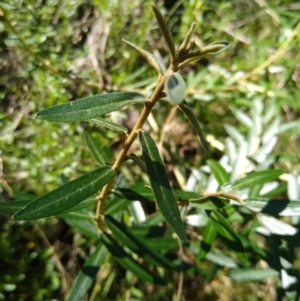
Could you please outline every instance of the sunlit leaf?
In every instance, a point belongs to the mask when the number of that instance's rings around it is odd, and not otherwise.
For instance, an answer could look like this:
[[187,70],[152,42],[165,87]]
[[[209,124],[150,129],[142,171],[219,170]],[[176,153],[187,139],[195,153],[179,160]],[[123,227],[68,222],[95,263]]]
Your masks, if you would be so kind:
[[267,278],[274,277],[278,277],[279,275],[278,271],[268,268],[269,269],[249,268],[243,268],[241,269],[234,269],[230,270],[229,275],[229,277],[237,281],[261,281]]
[[105,258],[107,251],[105,247],[102,242],[98,242],[98,243],[92,255],[88,259],[85,263],[81,270],[76,277],[74,281],[69,295],[67,301],[81,301],[91,287],[98,271]]
[[242,205],[248,207],[251,211],[268,214],[274,216],[300,216],[300,200],[278,199],[256,198],[253,198],[244,200]]
[[266,170],[262,171],[254,172],[241,179],[231,182],[225,184],[221,186],[221,190],[225,192],[229,192],[235,190],[237,190],[247,188],[254,185],[263,184],[269,181],[271,181],[276,179],[285,171],[279,170]]
[[212,172],[218,182],[220,186],[230,181],[230,177],[229,175],[224,168],[219,162],[215,160],[210,159],[206,161]]
[[161,284],[165,284],[164,280],[158,276],[155,275],[147,269],[137,261],[132,258],[124,249],[121,245],[119,245],[116,241],[110,234],[104,233],[101,237],[101,239],[107,248],[114,257],[117,262],[126,270],[129,270],[141,280],[152,283]]
[[210,252],[206,255],[206,259],[217,264],[221,266],[232,268],[238,267],[237,266],[237,264],[229,257],[222,253],[218,252],[219,253],[214,252]]
[[209,150],[206,142],[202,131],[199,123],[192,109],[188,103],[184,100],[183,101],[180,105],[179,104],[180,109],[184,112],[189,119],[194,129],[200,140],[200,144],[204,151],[209,155]]
[[24,208],[13,215],[13,219],[20,220],[24,220],[37,219],[57,214],[76,205],[96,192],[106,184],[114,175],[114,170],[109,166],[104,166],[94,171],[72,181],[35,200],[31,202]]
[[185,81],[183,79],[180,74],[174,72],[169,76],[165,82],[164,88],[167,96],[171,105],[179,105],[184,100],[186,87]]
[[183,225],[178,207],[170,185],[168,179],[168,178],[161,159],[157,148],[154,141],[148,133],[142,131],[138,131],[138,136],[142,149],[144,159],[147,169],[149,179],[155,198],[155,199],[162,214],[170,226],[174,231],[181,239],[185,239],[185,230]]
[[110,93],[97,95],[73,101],[59,105],[51,107],[37,113],[37,118],[44,119],[49,121],[58,122],[64,122],[77,121],[88,120],[93,118],[102,116],[103,115],[116,110],[126,105],[133,103],[142,103],[146,101],[145,97],[139,93],[131,92],[116,92]]
[[116,220],[112,217],[106,214],[105,218],[105,222],[108,227],[112,232],[113,234],[123,246],[125,246],[132,250],[135,253],[146,261],[156,266],[160,266],[169,269],[173,269],[174,265],[163,256],[158,253],[154,253],[148,245],[146,241],[138,238],[138,236],[133,235],[132,232],[128,231],[126,226]]
[[257,217],[261,224],[271,231],[271,233],[279,235],[288,235],[293,236],[297,234],[298,233],[298,229],[280,220],[273,217],[260,214]]

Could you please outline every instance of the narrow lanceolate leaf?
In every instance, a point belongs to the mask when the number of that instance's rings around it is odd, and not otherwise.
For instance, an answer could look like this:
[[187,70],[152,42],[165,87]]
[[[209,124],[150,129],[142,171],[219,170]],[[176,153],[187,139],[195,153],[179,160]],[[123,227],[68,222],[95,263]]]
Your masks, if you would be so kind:
[[229,277],[235,280],[240,281],[261,281],[267,278],[274,277],[278,277],[279,275],[278,271],[268,268],[269,269],[249,268],[245,268],[241,269],[236,269],[230,270],[229,275]]
[[298,229],[280,220],[273,217],[260,214],[257,217],[261,224],[262,224],[274,234],[279,235],[284,235],[293,236],[299,233]]
[[229,175],[221,164],[217,161],[210,159],[211,160],[207,160],[207,163],[211,170],[211,171],[215,177],[218,182],[220,186],[230,181],[230,177]]
[[164,86],[164,88],[170,103],[174,106],[175,105],[179,105],[184,100],[186,87],[185,81],[183,79],[179,73],[173,72],[166,80]]
[[220,198],[216,197],[201,197],[203,198],[192,199],[190,200],[190,204],[191,206],[207,210],[216,210],[224,207],[228,205],[230,201],[227,199]]
[[154,200],[154,196],[152,190],[148,188],[140,186],[139,187],[125,188],[116,188],[113,192],[118,196],[122,198],[124,198],[131,201],[152,201]]
[[91,287],[94,281],[94,279],[99,269],[105,258],[107,251],[106,247],[99,241],[93,253],[88,259],[74,281],[69,295],[67,301],[81,301]]
[[104,166],[105,164],[105,154],[103,151],[102,145],[100,145],[99,141],[93,137],[87,132],[85,132],[84,135],[85,140],[88,147],[94,159],[99,165],[100,166]]
[[18,220],[26,220],[37,219],[50,216],[57,214],[74,206],[84,200],[104,186],[114,175],[114,170],[109,166],[105,166],[72,181],[35,200],[30,203],[24,208],[13,215],[13,219]]
[[164,18],[158,9],[155,5],[152,5],[152,7],[156,17],[158,23],[162,34],[170,51],[171,56],[174,60],[175,56],[175,47],[173,39],[170,31],[168,27]]
[[246,253],[245,253],[243,245],[239,236],[229,222],[217,211],[213,211],[210,216],[215,230],[216,231],[222,236],[226,239],[227,243],[230,247],[239,260],[243,262],[247,262],[248,260]]
[[161,284],[165,284],[165,281],[161,278],[160,277],[155,275],[135,260],[126,252],[122,246],[118,244],[114,238],[110,235],[106,233],[104,233],[101,238],[102,241],[118,263],[126,270],[129,270],[141,280],[146,281],[152,283]]
[[253,198],[244,200],[242,205],[245,206],[250,209],[250,210],[255,212],[268,214],[274,216],[300,216],[300,200],[278,199],[256,198]]
[[205,227],[202,240],[200,244],[198,255],[198,260],[201,261],[204,259],[210,250],[214,241],[215,241],[217,234],[217,233],[210,219]]
[[0,202],[0,212],[3,213],[13,214],[15,213],[26,206],[30,201],[23,200],[21,201],[10,201]]
[[218,41],[220,42],[215,42],[204,47],[199,50],[194,52],[189,52],[187,56],[186,54],[186,59],[181,63],[177,66],[180,68],[192,62],[197,61],[201,59],[206,58],[219,53],[226,49],[230,47],[230,42],[224,41]]
[[81,233],[88,237],[95,239],[98,239],[100,236],[100,234],[96,224],[95,220],[93,220],[91,215],[86,215],[84,216],[75,212],[71,212],[71,213],[60,214],[57,216],[64,218],[64,219],[68,225],[69,224],[72,228],[78,230],[80,234]]
[[173,264],[160,254],[156,252],[154,253],[148,245],[147,246],[146,240],[143,240],[136,236],[126,229],[128,228],[123,224],[119,222],[112,217],[106,214],[105,218],[105,222],[107,226],[112,232],[115,237],[122,245],[127,247],[139,256],[139,257],[155,266],[163,267],[168,269],[172,269],[174,268]]
[[119,131],[117,132],[127,133],[128,131],[129,130],[125,127],[120,125],[106,120],[102,118],[94,118],[89,120],[90,122],[101,125],[112,130]]
[[101,116],[108,113],[116,110],[122,107],[131,103],[142,103],[146,101],[145,97],[139,93],[131,92],[116,92],[114,93],[102,94],[80,99],[60,105],[54,106],[37,113],[37,117],[43,119],[50,121],[57,122],[66,122],[88,120],[97,117]]
[[188,103],[184,100],[179,106],[180,108],[186,115],[189,119],[194,129],[200,140],[200,144],[203,149],[205,152],[205,153],[209,155],[209,150],[206,142],[202,131],[199,123],[192,109]]
[[130,46],[144,58],[158,73],[162,75],[166,72],[166,68],[163,63],[161,63],[159,59],[153,54],[135,45],[130,42],[123,39],[121,40]]
[[146,171],[146,167],[144,162],[141,158],[136,155],[132,153],[132,154],[129,155],[129,158],[134,161],[136,165],[138,165],[145,173]]
[[228,192],[241,189],[248,188],[254,185],[263,184],[270,181],[277,179],[284,171],[280,170],[266,170],[264,171],[260,171],[252,173],[243,178],[236,181],[226,183],[226,184],[222,185],[221,190],[225,192]]
[[181,239],[185,239],[185,230],[183,225],[178,207],[170,185],[167,176],[165,169],[154,141],[148,133],[142,131],[138,131],[138,136],[142,149],[144,159],[147,169],[149,179],[156,201],[161,212],[167,222],[174,231]]

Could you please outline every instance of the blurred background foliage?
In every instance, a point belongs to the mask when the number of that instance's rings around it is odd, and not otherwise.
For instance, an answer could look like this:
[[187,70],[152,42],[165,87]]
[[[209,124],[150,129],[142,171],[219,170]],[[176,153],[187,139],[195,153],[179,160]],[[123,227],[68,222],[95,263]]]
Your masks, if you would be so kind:
[[[8,2],[0,1],[0,104],[1,200],[27,199],[50,191],[65,181],[93,169],[95,165],[84,142],[83,131],[87,128],[104,144],[117,151],[123,140],[121,136],[86,122],[78,124],[59,124],[35,119],[36,112],[53,105],[108,91],[132,90],[147,94],[153,89],[156,79],[154,72],[148,69],[144,61],[122,42],[122,38],[150,51],[165,61],[167,51],[151,9],[152,1],[126,0],[22,1],[12,0]],[[196,112],[211,148],[213,159],[218,160],[229,150],[226,141],[235,134],[235,141],[242,137],[249,137],[249,122],[261,117],[261,134],[277,119],[278,128],[270,133],[278,138],[265,159],[274,167],[279,167],[299,178],[300,172],[299,138],[300,94],[300,32],[299,27],[300,5],[294,1],[235,0],[231,1],[166,0],[156,2],[165,15],[176,42],[180,43],[192,22],[196,22],[197,45],[201,46],[220,40],[231,41],[231,47],[216,57],[204,60],[184,68],[182,75],[187,83],[188,100]],[[0,267],[0,300],[62,300],[72,280],[93,248],[93,240],[75,231],[64,222],[54,218],[30,223],[11,221],[9,215],[1,214],[0,233],[1,258]],[[155,108],[147,126],[165,149],[165,160],[170,169],[177,167],[187,178],[191,166],[197,168],[203,165],[206,159],[193,132],[182,114],[171,109],[167,103],[162,101]],[[227,276],[222,269],[211,279],[218,267],[214,264],[203,268],[208,270],[206,277],[187,274],[183,286],[182,300],[275,300],[276,284],[274,279],[259,283],[238,283]],[[178,275],[171,275],[168,287],[159,288],[132,280],[133,275],[119,271],[115,263],[106,258],[103,279],[99,300],[176,300]],[[130,129],[140,107],[120,111],[111,117]],[[140,172],[127,163],[123,174],[132,174]],[[266,66],[262,66],[271,57],[275,58]],[[180,184],[180,176],[173,180]],[[283,44],[283,52],[277,52]],[[296,264],[299,268],[299,256]]]

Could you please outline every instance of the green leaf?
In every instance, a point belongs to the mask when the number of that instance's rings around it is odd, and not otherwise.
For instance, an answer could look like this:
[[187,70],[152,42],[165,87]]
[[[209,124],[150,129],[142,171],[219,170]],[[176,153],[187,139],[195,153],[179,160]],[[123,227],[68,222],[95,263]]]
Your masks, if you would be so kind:
[[256,198],[253,198],[244,200],[242,205],[245,206],[250,209],[250,210],[255,212],[268,214],[274,216],[300,216],[300,200],[278,199]]
[[274,277],[278,277],[279,275],[278,271],[269,268],[269,269],[249,268],[244,268],[242,269],[233,269],[229,271],[229,277],[235,280],[240,281],[261,281],[267,278]]
[[147,225],[143,224],[145,225],[132,226],[127,228],[127,230],[135,236],[139,237],[140,240],[146,241],[146,243],[151,250],[158,250],[161,252],[166,252],[170,250],[178,249],[178,239],[176,239],[172,237],[167,237],[165,236],[167,228],[168,227],[162,226],[151,226]]
[[202,198],[190,200],[190,205],[194,207],[203,209],[208,210],[216,210],[224,207],[230,203],[231,202],[227,199],[220,198],[216,197],[202,197]]
[[227,41],[217,41],[201,48],[201,52],[204,53],[209,53],[210,55],[219,53],[229,48],[231,43]]
[[184,112],[189,119],[195,131],[199,138],[201,147],[202,147],[205,152],[205,153],[209,155],[210,153],[202,131],[199,123],[192,109],[188,103],[184,100],[183,101],[183,102],[179,105],[180,109]]
[[277,179],[280,175],[284,173],[284,171],[280,170],[264,170],[266,171],[262,171],[254,172],[241,179],[231,182],[225,183],[227,184],[222,185],[221,190],[225,192],[229,192],[234,190],[238,190],[251,187],[251,186],[256,185],[263,184],[269,181],[271,181]]
[[98,239],[100,236],[99,230],[98,230],[96,222],[92,219],[92,217],[87,215],[84,217],[75,213],[65,213],[67,214],[62,214],[58,217],[62,217],[72,228],[77,230],[88,237],[95,239]]
[[38,118],[43,119],[50,121],[57,122],[64,122],[77,121],[88,120],[97,117],[101,116],[108,113],[116,110],[122,107],[131,103],[142,103],[146,101],[145,97],[139,93],[131,92],[113,92],[115,93],[102,94],[80,99],[67,103],[51,107],[40,112],[36,114]]
[[169,183],[168,178],[161,159],[157,148],[154,141],[148,133],[142,131],[138,131],[138,136],[142,149],[144,159],[147,169],[149,179],[156,201],[161,212],[167,222],[174,231],[180,238],[184,240],[186,236],[184,226],[182,222],[179,210],[176,201]]
[[228,268],[233,268],[237,267],[237,265],[231,258],[220,252],[216,253],[217,252],[210,252],[206,255],[206,259],[221,266],[230,267]]
[[211,171],[215,177],[218,182],[220,186],[230,181],[230,177],[229,175],[224,168],[219,162],[215,160],[210,159],[206,161],[208,162],[207,163],[211,170]]
[[154,196],[152,190],[148,188],[140,186],[135,186],[131,188],[116,188],[113,192],[118,196],[126,199],[132,201],[152,201],[154,200]]
[[162,62],[153,54],[137,46],[130,42],[123,39],[121,40],[131,47],[143,57],[158,73],[162,75],[166,72],[166,68]]
[[108,121],[102,118],[95,118],[88,120],[93,123],[101,125],[112,130],[124,133],[127,133],[128,131],[129,130],[125,127],[118,124],[114,123],[110,121]]
[[156,252],[155,254],[150,248],[145,240],[140,239],[129,231],[125,225],[119,222],[112,217],[106,214],[105,218],[105,222],[107,226],[122,245],[127,247],[130,249],[140,257],[151,264],[169,269],[173,269],[174,265],[163,256]]
[[111,179],[112,179],[115,173],[111,166],[105,166],[72,181],[33,201],[24,208],[13,215],[13,219],[18,220],[26,220],[37,219],[54,215],[70,208],[76,205],[96,192],[101,188]]
[[89,198],[70,208],[60,213],[61,214],[63,214],[71,212],[75,212],[80,210],[91,206],[96,204],[98,200],[97,199],[96,197],[89,197]]
[[125,199],[121,198],[115,196],[115,197],[105,202],[104,209],[104,213],[113,215],[121,211],[127,207],[131,202]]
[[11,214],[12,215],[16,213],[18,211],[25,207],[30,201],[23,200],[21,201],[10,201],[0,202],[0,212],[5,213]]
[[81,301],[91,287],[98,271],[105,258],[106,253],[107,255],[107,250],[104,245],[99,241],[92,255],[88,259],[85,263],[81,270],[78,274],[74,281],[69,295],[67,301]]
[[218,41],[203,47],[199,51],[187,53],[189,54],[186,56],[186,60],[179,64],[179,68],[182,68],[183,66],[195,61],[197,61],[201,59],[206,58],[219,53],[225,50],[230,47],[230,42],[226,41]]
[[106,162],[106,155],[103,151],[103,149],[98,140],[93,137],[86,131],[84,133],[84,137],[87,145],[94,159],[99,165],[100,167],[105,166]]
[[190,191],[186,191],[175,189],[174,191],[174,195],[177,199],[181,201],[185,201],[194,199],[199,198],[199,193],[192,192]]
[[141,158],[136,155],[132,153],[132,154],[129,155],[129,158],[135,162],[137,166],[138,165],[145,173],[146,171],[146,167],[144,162]]
[[170,51],[171,57],[174,58],[175,58],[176,53],[175,49],[175,45],[173,40],[172,35],[164,18],[161,13],[158,9],[154,4],[152,4],[152,8],[154,12],[161,32]]
[[214,241],[215,241],[217,234],[217,233],[215,230],[213,223],[209,220],[205,227],[202,237],[202,241],[201,241],[198,254],[198,261],[202,261],[206,256],[210,250]]
[[167,229],[167,227],[165,226],[151,226],[143,224],[144,225],[139,225],[131,226],[127,228],[133,235],[138,236],[144,239],[153,238],[158,239],[156,238],[164,237],[166,233]]
[[125,251],[123,247],[120,246],[112,236],[107,233],[104,233],[101,238],[101,239],[109,251],[114,257],[117,262],[126,270],[129,270],[141,280],[148,282],[153,283],[164,285],[165,281],[160,277],[155,275],[135,260]]
[[274,234],[279,235],[286,235],[293,236],[297,234],[298,234],[298,229],[284,222],[273,217],[260,214],[257,217],[261,224],[262,224]]
[[247,256],[244,249],[243,245],[239,236],[229,222],[217,211],[212,211],[211,215],[210,216],[215,229],[219,234],[225,238],[227,243],[237,257],[242,262],[247,262],[248,260]]
[[183,101],[185,96],[186,86],[185,82],[181,76],[180,74],[173,72],[166,80],[164,86],[165,91],[171,105],[179,105]]

